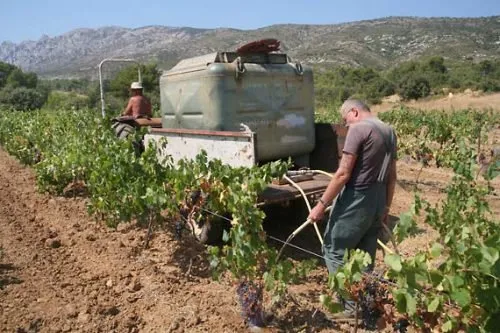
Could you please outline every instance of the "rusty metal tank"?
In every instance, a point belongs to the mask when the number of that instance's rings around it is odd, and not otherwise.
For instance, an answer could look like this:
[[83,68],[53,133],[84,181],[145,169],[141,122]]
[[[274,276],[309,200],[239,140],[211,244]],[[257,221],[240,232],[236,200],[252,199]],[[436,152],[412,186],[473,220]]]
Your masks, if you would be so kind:
[[289,157],[305,157],[314,149],[315,130],[314,123],[314,102],[313,75],[311,69],[291,60],[285,53],[259,53],[242,55],[234,52],[217,52],[202,56],[183,60],[171,69],[163,73],[160,80],[162,123],[163,128],[176,128],[224,131],[239,131],[244,124],[257,134],[257,160],[262,162]]

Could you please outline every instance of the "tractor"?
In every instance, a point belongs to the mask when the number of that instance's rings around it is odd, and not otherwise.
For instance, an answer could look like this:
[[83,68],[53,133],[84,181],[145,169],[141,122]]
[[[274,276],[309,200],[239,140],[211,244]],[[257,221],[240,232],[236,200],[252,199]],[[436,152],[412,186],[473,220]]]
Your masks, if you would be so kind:
[[[209,159],[216,159],[235,167],[249,167],[276,160],[291,160],[295,169],[288,172],[288,180],[269,184],[265,191],[259,195],[259,206],[284,205],[297,200],[315,201],[326,188],[330,180],[329,174],[337,169],[347,129],[343,126],[314,122],[314,89],[312,69],[290,58],[287,54],[279,52],[280,42],[275,39],[265,39],[244,45],[235,51],[221,51],[182,60],[160,76],[161,118],[146,119],[126,117],[116,118],[113,126],[118,137],[125,138],[137,128],[146,126],[150,129],[143,139],[145,145],[152,141],[159,143],[165,137],[168,142],[164,149],[159,149],[159,158],[168,155],[175,161],[193,158],[204,149]],[[220,235],[214,226],[207,223],[193,231],[200,242],[208,242]]]

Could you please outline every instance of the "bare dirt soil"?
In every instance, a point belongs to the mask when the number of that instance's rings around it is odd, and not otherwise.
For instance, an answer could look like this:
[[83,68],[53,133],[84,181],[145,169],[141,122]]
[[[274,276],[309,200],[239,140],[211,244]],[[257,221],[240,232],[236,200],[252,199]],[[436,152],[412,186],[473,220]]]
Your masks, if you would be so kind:
[[81,198],[56,198],[36,193],[34,171],[22,166],[5,152],[0,149],[0,244],[3,250],[0,268],[0,331],[5,332],[226,332],[236,332],[244,330],[244,325],[236,309],[233,288],[228,282],[213,282],[201,247],[194,243],[175,242],[170,232],[156,233],[149,250],[141,250],[145,231],[129,226],[116,230],[107,228],[88,217],[85,206],[85,200]]
[[[164,230],[156,231],[148,249],[142,249],[146,231],[131,224],[119,226],[117,230],[108,228],[87,215],[85,198],[54,197],[36,192],[34,171],[20,164],[0,148],[0,310],[0,332],[248,332],[240,314],[234,286],[228,276],[217,282],[212,279],[204,247],[193,241],[186,235],[180,240],[175,239],[172,225],[167,224]],[[349,326],[336,325],[325,316],[319,302],[319,297],[325,290],[327,278],[326,270],[321,264],[305,280],[290,288],[290,293],[272,312],[266,332],[326,332],[349,331]],[[418,185],[415,180],[420,166],[416,163],[399,161],[399,179],[392,211],[394,217],[408,210],[413,200],[412,190],[417,185],[426,199],[436,202],[444,196],[443,190],[451,178],[447,170],[429,168],[423,169]],[[409,255],[427,247],[437,234],[420,222],[420,233],[404,242],[400,249],[403,255]],[[284,240],[302,219],[278,214],[276,219],[266,223],[270,235]],[[294,243],[315,252],[321,252],[312,227],[298,236]],[[500,180],[494,182],[497,193],[489,198],[496,214],[500,214],[499,188]],[[285,254],[297,260],[314,257],[289,247]]]

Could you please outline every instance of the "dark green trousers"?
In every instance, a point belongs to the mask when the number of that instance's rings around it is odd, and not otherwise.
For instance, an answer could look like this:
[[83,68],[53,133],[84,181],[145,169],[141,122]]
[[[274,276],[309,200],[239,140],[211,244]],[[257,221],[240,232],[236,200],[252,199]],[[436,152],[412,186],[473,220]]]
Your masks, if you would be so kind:
[[366,189],[357,189],[345,187],[339,196],[329,219],[324,236],[324,256],[328,270],[330,274],[335,273],[339,267],[343,265],[343,258],[346,250],[355,249],[360,249],[370,254],[372,258],[372,265],[367,269],[372,271],[377,247],[377,238],[381,224],[381,220],[386,204],[386,184],[376,183],[368,186]]

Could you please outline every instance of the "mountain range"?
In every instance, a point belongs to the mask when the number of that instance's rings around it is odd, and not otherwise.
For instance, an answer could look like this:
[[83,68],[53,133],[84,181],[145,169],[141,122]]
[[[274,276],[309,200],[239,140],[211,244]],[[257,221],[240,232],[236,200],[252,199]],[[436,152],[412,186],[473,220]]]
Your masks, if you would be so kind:
[[282,50],[294,59],[306,64],[323,67],[335,65],[367,66],[383,69],[402,62],[425,56],[442,56],[448,59],[466,59],[476,61],[500,57],[500,16],[478,18],[437,18],[391,17],[339,24],[325,25],[282,24],[269,26],[253,30],[241,30],[228,28],[204,29],[185,27],[147,26],[133,29],[113,26],[94,29],[86,28],[77,29],[55,37],[43,36],[38,40],[15,43],[5,41],[0,44],[0,61],[7,62],[36,73],[43,77],[83,77],[96,78],[97,66],[103,58],[132,58],[142,62],[158,62],[160,69],[168,69],[181,59],[218,51],[230,51],[250,41],[266,38],[276,38],[280,40]]

